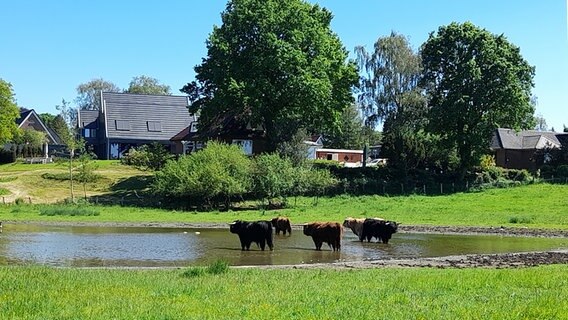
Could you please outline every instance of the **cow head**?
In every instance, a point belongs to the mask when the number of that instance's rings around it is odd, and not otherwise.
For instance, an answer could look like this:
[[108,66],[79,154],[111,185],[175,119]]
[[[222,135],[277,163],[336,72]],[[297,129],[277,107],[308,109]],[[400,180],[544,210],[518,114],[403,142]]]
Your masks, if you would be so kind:
[[303,227],[303,231],[304,235],[309,236],[311,236],[313,227],[313,225],[309,224],[304,224]]
[[240,220],[237,220],[232,223],[228,224],[230,225],[230,232],[238,234],[242,229],[245,222]]
[[343,223],[344,228],[345,227],[347,227],[351,228],[353,224],[355,221],[355,219],[351,217],[346,217]]
[[392,232],[392,233],[396,233],[398,229],[398,224],[396,222],[392,221],[387,221],[385,225],[387,226],[388,230]]

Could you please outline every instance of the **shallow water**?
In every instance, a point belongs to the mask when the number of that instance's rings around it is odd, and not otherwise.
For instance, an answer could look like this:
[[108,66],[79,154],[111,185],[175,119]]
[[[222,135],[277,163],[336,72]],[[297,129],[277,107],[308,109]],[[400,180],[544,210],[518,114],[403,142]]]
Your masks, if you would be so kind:
[[0,237],[0,265],[21,265],[34,264],[54,266],[91,267],[179,267],[191,265],[204,265],[218,259],[224,259],[232,265],[275,265],[402,258],[433,257],[462,254],[485,253],[497,253],[562,249],[568,248],[568,238],[532,238],[477,235],[447,235],[400,233],[394,234],[389,244],[375,243],[360,243],[355,235],[348,230],[344,235],[341,252],[333,252],[324,244],[323,251],[316,251],[311,238],[303,235],[301,231],[294,230],[292,236],[274,236],[275,250],[262,252],[253,242],[250,251],[241,251],[238,236],[230,233],[228,229],[196,229],[133,227],[63,227],[28,225],[5,225]]

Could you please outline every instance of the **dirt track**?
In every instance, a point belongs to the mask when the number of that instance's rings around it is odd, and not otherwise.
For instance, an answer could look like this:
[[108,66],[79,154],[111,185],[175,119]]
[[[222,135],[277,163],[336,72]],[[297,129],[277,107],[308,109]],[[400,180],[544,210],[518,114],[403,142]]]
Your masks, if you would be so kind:
[[[427,258],[405,259],[386,259],[370,261],[346,262],[317,264],[284,265],[262,266],[253,266],[257,268],[278,269],[286,268],[295,269],[329,268],[340,269],[356,269],[390,267],[423,267],[446,268],[463,268],[480,267],[501,268],[526,267],[553,264],[568,264],[568,249],[554,251],[493,254],[480,254]],[[400,226],[399,232],[404,233],[472,234],[488,234],[508,236],[539,237],[568,237],[568,230],[554,230],[542,229],[491,227],[441,226],[408,226]],[[4,224],[30,224],[53,225],[97,226],[116,227],[156,227],[179,228],[226,228],[227,224],[221,223],[128,223],[104,222],[91,223],[73,222],[38,222],[4,221]],[[293,229],[300,229],[302,225],[294,225]],[[235,268],[251,268],[247,266]]]

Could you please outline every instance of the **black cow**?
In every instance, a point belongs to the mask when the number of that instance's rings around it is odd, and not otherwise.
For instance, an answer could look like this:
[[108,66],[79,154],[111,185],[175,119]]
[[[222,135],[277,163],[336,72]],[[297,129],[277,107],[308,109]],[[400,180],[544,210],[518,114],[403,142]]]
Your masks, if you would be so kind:
[[242,250],[250,250],[250,246],[253,241],[264,251],[266,243],[272,251],[273,249],[273,242],[272,225],[270,221],[260,221],[252,222],[237,220],[230,224],[230,232],[233,233],[238,234],[240,241]]
[[363,224],[362,232],[359,238],[362,243],[366,237],[368,242],[370,242],[372,237],[374,237],[386,244],[388,243],[392,236],[392,234],[396,233],[398,228],[398,224],[393,221],[388,221],[370,218],[366,218]]

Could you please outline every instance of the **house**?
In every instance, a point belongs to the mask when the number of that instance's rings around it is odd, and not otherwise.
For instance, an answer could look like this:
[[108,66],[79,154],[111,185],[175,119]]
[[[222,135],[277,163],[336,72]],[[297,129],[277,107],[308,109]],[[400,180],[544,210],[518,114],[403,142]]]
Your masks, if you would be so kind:
[[333,160],[341,162],[346,164],[346,166],[352,166],[356,164],[361,164],[363,160],[363,150],[358,150],[336,149],[328,149],[323,148],[316,150],[316,158],[326,160]]
[[157,142],[163,145],[173,154],[183,152],[170,140],[198,119],[194,115],[190,115],[187,109],[189,102],[186,96],[149,95],[122,93],[101,92],[101,104],[98,110],[79,110],[77,124],[81,136],[85,139],[87,146],[92,148],[99,159],[118,159],[131,148],[150,143]]
[[318,158],[316,156],[316,151],[319,149],[323,148],[323,136],[321,135],[313,135],[307,140],[303,141],[303,142],[307,147],[307,159],[313,160]]
[[201,149],[207,140],[214,140],[230,144],[239,144],[246,155],[260,154],[266,150],[266,130],[261,126],[253,126],[248,120],[230,113],[223,116],[220,116],[212,121],[213,125],[209,126],[208,130],[198,130],[198,122],[196,117],[189,125],[170,139],[176,146],[177,150],[182,150],[184,154],[192,152]]
[[497,128],[493,136],[490,149],[494,152],[496,165],[504,168],[519,169],[536,170],[539,165],[547,162],[546,153],[542,159],[537,159],[537,153],[552,149],[559,149],[568,144],[568,133],[561,133],[529,130],[519,131],[518,132],[512,129],[502,128]]
[[47,141],[43,148],[43,151],[46,159],[51,152],[61,148],[63,144],[60,137],[50,128],[45,125],[39,116],[34,109],[30,109],[20,108],[20,117],[16,121],[18,128],[24,130],[35,130],[44,133],[46,137]]

